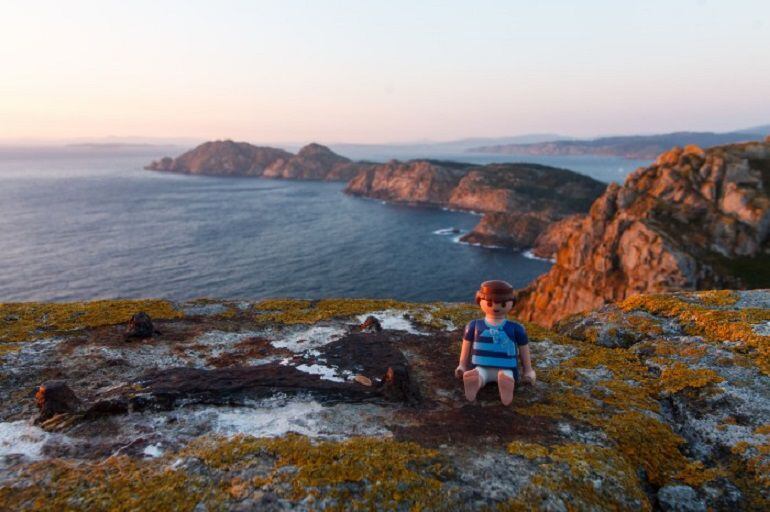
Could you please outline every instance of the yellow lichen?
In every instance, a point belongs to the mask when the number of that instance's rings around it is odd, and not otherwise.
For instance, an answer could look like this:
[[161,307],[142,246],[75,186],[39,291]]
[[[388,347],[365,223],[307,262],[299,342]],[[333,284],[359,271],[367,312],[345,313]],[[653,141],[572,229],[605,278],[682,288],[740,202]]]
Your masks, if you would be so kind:
[[463,303],[411,303],[385,299],[378,300],[366,299],[325,299],[316,301],[288,299],[271,299],[261,301],[254,305],[255,321],[261,324],[281,323],[288,324],[308,324],[335,318],[346,318],[380,310],[394,310],[403,311],[410,315],[417,324],[436,329],[444,329],[447,322],[452,322],[457,329],[463,327],[465,323],[478,316],[479,310],[477,306]]
[[[18,476],[24,479],[0,486],[0,509],[57,511],[64,510],[113,511],[151,510],[158,511],[191,511],[201,502],[210,510],[228,509],[227,501],[243,499],[267,486],[293,502],[310,498],[323,499],[327,510],[416,510],[449,508],[451,494],[444,490],[441,481],[450,475],[437,452],[412,443],[380,438],[353,438],[342,441],[312,441],[304,436],[289,435],[279,438],[257,438],[246,436],[231,438],[202,437],[195,440],[185,449],[153,459],[132,459],[126,456],[112,457],[100,462],[79,462],[57,459],[34,463],[25,467]],[[197,458],[210,469],[187,472],[184,465],[175,470],[173,461]]]
[[524,457],[530,460],[546,456],[549,452],[548,448],[542,445],[535,443],[530,443],[522,441],[511,441],[507,447],[507,451],[511,454]]
[[217,502],[212,482],[204,482],[202,478],[165,467],[162,460],[138,461],[125,456],[117,456],[98,463],[80,463],[58,459],[35,463],[24,469],[22,474],[34,482],[30,485],[9,485],[0,487],[0,504],[4,510],[29,510],[58,512],[64,510],[75,510],[128,512],[150,508],[156,511],[190,511],[201,501]]
[[756,428],[754,431],[755,434],[764,435],[770,435],[770,424],[766,424]]
[[658,420],[637,412],[624,412],[611,417],[604,426],[605,430],[615,442],[624,457],[635,465],[644,469],[650,482],[659,486],[664,485],[687,467],[688,461],[679,450],[679,446],[684,445],[684,440],[673,432],[668,426]]
[[676,393],[687,388],[701,388],[710,384],[717,383],[724,381],[715,371],[703,368],[699,369],[693,369],[681,363],[676,363],[663,369],[660,378],[660,391],[671,394]]
[[745,308],[733,310],[725,309],[712,309],[696,304],[689,303],[673,295],[635,295],[624,300],[619,306],[623,311],[644,310],[652,314],[676,319],[688,334],[702,337],[711,342],[720,343],[726,341],[734,342],[729,347],[740,353],[750,353],[758,369],[766,375],[770,375],[770,336],[758,334],[753,330],[753,325],[770,321],[770,308]]
[[[497,510],[514,510],[531,509],[547,494],[549,498],[558,497],[566,506],[568,510],[618,510],[623,509],[650,510],[650,504],[640,484],[633,467],[614,450],[610,448],[578,443],[561,444],[548,447],[515,442],[508,446],[512,454],[530,459],[547,459],[539,464],[538,471],[528,486],[521,490],[519,498],[500,505]],[[595,481],[600,481],[602,485],[596,486]]]
[[81,329],[125,323],[137,312],[144,311],[154,319],[169,319],[183,317],[182,312],[176,309],[169,301],[152,299],[142,300],[103,300],[87,302],[55,303],[0,303],[0,342],[21,342]]
[[232,439],[201,439],[185,453],[198,457],[212,467],[230,470],[247,466],[252,457],[265,454],[275,457],[275,466],[269,477],[256,480],[257,485],[266,482],[290,482],[292,490],[291,499],[300,500],[309,496],[331,500],[330,510],[393,510],[407,505],[411,510],[439,509],[444,497],[440,478],[446,471],[437,452],[409,442],[399,442],[385,438],[356,437],[341,441],[313,441],[306,436],[290,435],[278,438],[258,438],[239,436]]

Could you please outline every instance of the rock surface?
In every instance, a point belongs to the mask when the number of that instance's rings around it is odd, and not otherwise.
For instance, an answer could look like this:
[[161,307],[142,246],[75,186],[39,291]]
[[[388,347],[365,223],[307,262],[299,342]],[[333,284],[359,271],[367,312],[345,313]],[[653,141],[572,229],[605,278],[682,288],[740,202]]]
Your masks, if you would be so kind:
[[532,252],[534,256],[547,259],[554,259],[559,249],[567,240],[572,233],[579,229],[585,216],[584,214],[574,214],[552,223],[547,226],[537,237],[534,241],[532,247]]
[[621,300],[634,294],[685,289],[770,287],[770,144],[756,142],[710,148],[705,151],[698,147],[675,148],[659,157],[653,165],[630,174],[623,186],[611,184],[603,195],[594,203],[578,229],[566,228],[573,231],[558,251],[554,267],[525,289],[519,291],[515,312],[522,318],[549,325],[571,314],[589,310],[608,302]]
[[219,176],[242,176],[290,179],[346,181],[362,169],[367,168],[369,164],[353,162],[333,152],[327,147],[314,143],[305,146],[295,155],[281,149],[255,146],[244,142],[225,141],[206,142],[174,159],[167,157],[149,164],[145,169],[190,174],[199,174]]
[[[639,295],[572,319],[551,331],[526,322],[538,383],[517,388],[512,406],[501,406],[494,384],[483,388],[476,403],[468,403],[454,374],[463,325],[479,314],[476,305],[403,303],[384,300],[266,300],[258,302],[203,300],[188,302],[110,301],[70,304],[0,304],[0,409],[0,504],[10,510],[57,509],[272,510],[357,508],[447,510],[510,509],[587,510],[768,510],[770,493],[770,290]],[[61,420],[29,425],[37,410],[29,390],[52,378],[66,383],[83,403]],[[162,332],[150,341],[123,342],[126,321],[140,309],[151,314]],[[361,332],[360,322],[370,316],[379,319],[381,332]]]
[[492,164],[483,166],[428,160],[415,160],[406,162],[393,161],[361,171],[349,183],[344,192],[388,201],[427,206],[438,206],[486,213],[483,219],[473,231],[461,239],[467,243],[508,247],[519,249],[530,247],[550,223],[570,214],[587,211],[592,201],[604,191],[605,185],[588,177],[566,170],[534,164]]

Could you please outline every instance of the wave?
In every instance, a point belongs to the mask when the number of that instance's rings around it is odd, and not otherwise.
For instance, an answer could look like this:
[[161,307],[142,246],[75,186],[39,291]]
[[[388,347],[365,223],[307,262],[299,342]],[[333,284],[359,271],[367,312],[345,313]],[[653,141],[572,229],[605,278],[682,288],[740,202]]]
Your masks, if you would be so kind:
[[432,234],[445,236],[443,235],[456,235],[461,233],[460,229],[453,227],[449,227],[451,228],[444,228],[433,231]]
[[541,261],[546,261],[551,263],[555,263],[556,261],[554,257],[554,259],[550,258],[544,258],[537,256],[533,253],[532,249],[528,249],[528,250],[522,252],[522,256],[529,259]]
[[488,249],[507,249],[506,247],[497,245],[490,244],[476,243],[469,242],[461,240],[463,235],[459,235],[461,236],[454,237],[452,241],[455,243],[476,247],[480,247]]

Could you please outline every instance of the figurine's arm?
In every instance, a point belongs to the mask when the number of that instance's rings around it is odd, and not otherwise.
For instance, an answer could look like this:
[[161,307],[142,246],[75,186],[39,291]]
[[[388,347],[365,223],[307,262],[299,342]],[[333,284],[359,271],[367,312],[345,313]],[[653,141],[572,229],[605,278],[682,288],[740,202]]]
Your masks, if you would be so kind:
[[534,384],[536,379],[536,375],[531,363],[530,351],[529,344],[519,345],[519,351],[522,367],[524,380],[528,381],[532,384]]
[[469,370],[470,361],[470,357],[472,342],[463,338],[461,351],[458,368],[454,371],[457,378],[462,378],[464,372]]

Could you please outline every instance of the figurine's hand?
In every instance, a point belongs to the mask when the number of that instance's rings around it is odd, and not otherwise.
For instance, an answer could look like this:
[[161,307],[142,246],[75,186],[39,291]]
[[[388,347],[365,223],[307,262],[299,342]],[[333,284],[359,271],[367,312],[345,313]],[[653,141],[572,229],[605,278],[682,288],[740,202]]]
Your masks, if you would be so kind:
[[536,374],[533,368],[528,371],[524,372],[523,379],[524,381],[529,383],[530,384],[534,384],[536,381]]
[[461,364],[456,368],[455,373],[456,378],[461,379],[462,379],[463,375],[467,370],[468,372],[468,367],[465,365]]

